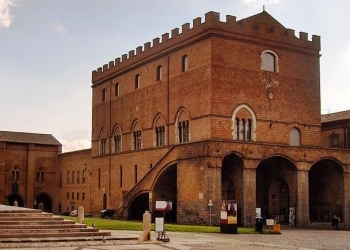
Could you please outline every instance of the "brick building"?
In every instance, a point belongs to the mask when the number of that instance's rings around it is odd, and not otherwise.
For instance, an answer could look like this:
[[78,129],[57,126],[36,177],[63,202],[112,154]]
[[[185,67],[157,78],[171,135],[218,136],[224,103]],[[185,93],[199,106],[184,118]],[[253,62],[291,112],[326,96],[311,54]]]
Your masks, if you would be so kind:
[[[350,197],[349,150],[333,149],[322,145],[320,105],[320,37],[314,35],[309,41],[308,34],[301,32],[296,36],[294,30],[286,28],[265,11],[256,15],[240,20],[233,16],[226,16],[226,21],[221,21],[218,12],[205,13],[205,20],[198,18],[175,29],[137,48],[92,72],[92,126],[91,149],[58,155],[58,168],[54,212],[74,209],[81,205],[97,214],[101,209],[113,208],[118,210],[118,216],[127,219],[140,219],[146,209],[154,215],[156,201],[171,201],[173,209],[167,216],[167,220],[193,224],[218,224],[220,217],[220,204],[222,200],[236,200],[238,208],[238,222],[240,226],[247,225],[247,218],[256,216],[256,208],[260,208],[263,218],[278,218],[281,224],[295,224],[301,227],[315,227],[331,220],[333,214],[340,216],[343,228],[350,229],[349,205]],[[209,199],[213,204],[210,217],[208,203]]]
[[58,154],[62,152],[62,145],[52,135],[44,134],[27,133],[4,131],[0,131],[0,196],[3,204],[13,205],[15,201],[22,207],[24,206],[34,208],[38,208],[42,203],[44,211],[51,212],[56,203],[58,205],[59,198],[57,195],[57,188],[55,184],[57,183],[58,163]]
[[[261,209],[263,218],[278,217],[281,223],[296,223],[300,226],[308,226],[312,223],[329,221],[331,214],[337,214],[349,225],[349,219],[346,212],[349,208],[348,152],[321,148],[320,81],[319,63],[320,57],[320,37],[314,35],[310,41],[306,33],[302,32],[296,37],[293,30],[287,29],[265,11],[256,15],[237,21],[234,16],[227,16],[225,22],[220,21],[219,13],[210,12],[205,15],[205,22],[198,18],[194,19],[192,26],[188,23],[182,25],[181,33],[178,28],[147,43],[94,71],[92,75],[93,93],[91,166],[93,173],[98,173],[97,183],[94,193],[95,204],[102,204],[119,209],[125,218],[140,218],[145,208],[153,212],[156,200],[171,200],[174,208],[170,219],[183,223],[209,224],[208,200],[213,200],[213,222],[219,222],[219,205],[222,199],[235,199],[238,204],[238,224],[245,225],[247,216],[255,216],[257,206]],[[290,221],[290,208],[294,208],[296,219]]]

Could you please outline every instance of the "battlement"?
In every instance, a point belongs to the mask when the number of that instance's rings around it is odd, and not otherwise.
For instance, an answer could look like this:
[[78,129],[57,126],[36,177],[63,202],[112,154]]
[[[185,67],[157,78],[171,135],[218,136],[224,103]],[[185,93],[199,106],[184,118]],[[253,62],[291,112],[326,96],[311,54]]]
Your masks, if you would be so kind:
[[254,16],[237,21],[235,16],[227,15],[225,22],[220,21],[220,14],[212,11],[205,14],[205,19],[204,23],[200,17],[193,19],[192,28],[190,27],[190,23],[186,23],[181,26],[181,33],[179,28],[171,29],[171,37],[169,33],[165,33],[160,37],[154,38],[152,42],[148,42],[125,54],[106,64],[96,70],[92,71],[92,80],[93,84],[103,79],[116,72],[124,70],[129,66],[137,62],[141,62],[162,51],[168,51],[176,47],[176,45],[188,39],[202,34],[223,32],[227,35],[234,37],[240,37],[249,36],[252,40],[257,39],[276,42],[283,44],[292,45],[304,50],[309,50],[318,53],[320,50],[320,36],[312,35],[312,41],[308,40],[308,34],[304,32],[299,32],[299,37],[295,37],[295,31],[284,27],[279,23],[265,11]]

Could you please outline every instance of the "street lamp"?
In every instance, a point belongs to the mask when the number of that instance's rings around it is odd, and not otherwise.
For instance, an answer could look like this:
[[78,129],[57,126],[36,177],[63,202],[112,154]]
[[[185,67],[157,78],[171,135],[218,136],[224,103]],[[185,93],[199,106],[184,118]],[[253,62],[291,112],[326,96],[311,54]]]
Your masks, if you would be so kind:
[[212,200],[209,200],[208,204],[209,208],[210,218],[209,217],[210,227],[211,225],[211,210],[213,205]]

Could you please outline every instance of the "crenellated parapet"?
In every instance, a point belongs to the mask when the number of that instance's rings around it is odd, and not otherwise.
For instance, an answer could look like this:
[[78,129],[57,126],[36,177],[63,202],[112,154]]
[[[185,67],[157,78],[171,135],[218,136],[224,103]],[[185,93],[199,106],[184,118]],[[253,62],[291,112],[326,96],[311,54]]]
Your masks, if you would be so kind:
[[131,51],[100,67],[96,70],[92,71],[92,80],[93,84],[98,83],[100,80],[105,79],[117,72],[122,72],[135,63],[143,63],[155,56],[159,56],[160,53],[167,53],[191,39],[212,34],[218,34],[228,36],[234,39],[241,39],[245,40],[248,38],[253,41],[255,40],[260,43],[279,43],[282,45],[295,46],[295,48],[312,53],[319,53],[320,49],[320,36],[313,35],[311,41],[308,38],[308,34],[304,32],[299,32],[299,37],[296,36],[294,30],[286,28],[279,23],[265,11],[254,16],[237,21],[235,16],[226,15],[226,21],[220,21],[220,14],[212,11],[205,14],[204,22],[200,17],[193,19],[192,28],[190,23],[186,23],[181,26],[181,33],[179,28],[172,29],[170,34],[165,32],[160,38],[158,37]]

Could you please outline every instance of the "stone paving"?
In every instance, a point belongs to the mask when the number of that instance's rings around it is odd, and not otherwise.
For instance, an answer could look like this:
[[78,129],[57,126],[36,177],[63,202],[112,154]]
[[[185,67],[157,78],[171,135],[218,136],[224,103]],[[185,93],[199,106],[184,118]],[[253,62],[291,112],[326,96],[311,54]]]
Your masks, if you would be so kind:
[[101,241],[80,241],[76,242],[73,240],[62,242],[26,243],[25,244],[17,243],[1,244],[0,249],[10,249],[14,248],[27,250],[42,249],[81,250],[94,250],[101,249],[108,250],[112,249],[131,250],[141,249],[142,250],[166,250],[164,249],[179,250],[221,250],[226,249],[251,250],[266,250],[270,249],[287,250],[291,250],[295,249],[302,250],[319,250],[334,249],[341,250],[350,249],[350,231],[317,230],[289,229],[282,231],[280,235],[260,234],[230,234],[208,233],[190,233],[168,232],[167,235],[170,239],[170,242],[162,242],[156,240],[158,234],[151,232],[151,241],[141,241],[142,231],[112,231],[113,236],[122,238],[133,237],[137,237],[141,240],[109,240],[105,242]]

